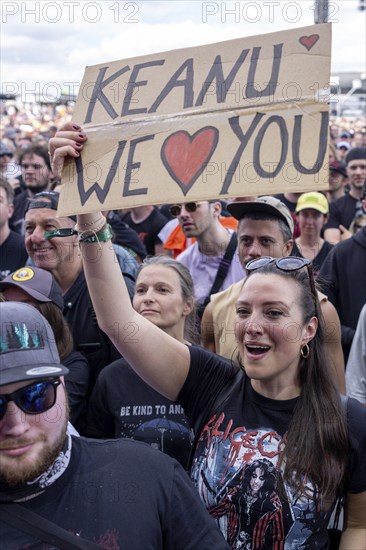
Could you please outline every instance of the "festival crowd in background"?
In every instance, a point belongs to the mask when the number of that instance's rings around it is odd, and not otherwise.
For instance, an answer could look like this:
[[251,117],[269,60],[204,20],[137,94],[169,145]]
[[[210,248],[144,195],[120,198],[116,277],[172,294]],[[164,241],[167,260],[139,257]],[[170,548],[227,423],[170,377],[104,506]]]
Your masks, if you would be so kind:
[[[60,187],[59,175],[53,172],[53,160],[69,145],[77,157],[88,138],[72,120],[72,105],[23,105],[2,103],[0,157],[0,297],[4,317],[12,324],[11,314],[23,316],[31,327],[32,309],[8,304],[23,302],[47,320],[55,337],[48,354],[58,354],[62,366],[70,412],[67,433],[99,439],[139,440],[177,460],[190,474],[196,489],[214,521],[206,527],[205,512],[187,486],[184,472],[175,478],[170,464],[145,456],[152,464],[144,475],[143,485],[155,479],[143,513],[147,524],[125,536],[139,537],[140,549],[152,537],[164,537],[164,548],[215,548],[283,550],[289,540],[294,547],[327,549],[326,531],[332,528],[331,512],[338,512],[338,503],[320,513],[322,499],[334,503],[346,491],[352,520],[359,529],[358,509],[365,490],[364,442],[358,432],[362,410],[353,398],[366,407],[366,130],[364,120],[333,119],[330,126],[328,190],[250,197],[149,206],[86,215],[56,218]],[[301,392],[310,402],[296,405],[293,393],[270,399],[268,380],[261,379],[253,365],[270,352],[278,380],[284,358],[297,355],[291,368],[300,378]],[[256,311],[262,294],[275,295],[285,303],[264,314],[274,330],[265,340],[260,329],[252,329],[245,345],[240,344],[245,319]],[[0,425],[5,422],[11,398],[24,411],[27,396],[18,394],[29,377],[23,372],[0,383],[11,388],[1,399]],[[297,318],[291,298],[302,288],[301,316],[305,319],[300,342],[278,336],[275,326]],[[54,493],[58,475],[52,470],[42,486],[37,478],[32,494],[15,472],[0,485],[15,487],[23,500],[49,487]],[[155,519],[149,505],[163,511],[161,523],[177,522],[177,534],[148,530]],[[317,440],[314,425],[325,423],[332,414],[334,434],[320,428],[319,450],[328,456],[323,465],[316,464]],[[340,548],[358,550],[358,541],[345,516],[335,527],[341,530],[343,521],[348,534]],[[98,245],[106,259],[84,260],[79,250]],[[119,548],[117,538],[103,541],[94,525],[90,531],[100,548]],[[10,335],[1,333],[4,374],[16,364],[6,362]],[[68,470],[69,436],[55,455],[62,458],[61,471]],[[303,453],[302,460],[287,450],[284,463],[273,461],[276,453],[281,456],[285,442]],[[176,500],[168,505],[162,488],[165,471]],[[74,435],[77,455],[85,457],[84,439]],[[59,509],[55,508],[44,515],[64,525]],[[138,454],[130,475],[136,477],[145,455]],[[93,540],[78,510],[76,518],[87,539]],[[108,459],[107,449],[96,451],[100,467]],[[43,495],[34,499],[41,514],[48,501]],[[348,428],[351,459],[342,455]],[[292,475],[298,488],[306,479],[298,501],[291,484]],[[273,431],[266,454],[263,450],[266,429]],[[71,511],[64,526],[71,531],[76,523]],[[335,404],[339,393],[350,397],[346,405]],[[16,549],[30,541],[24,534],[18,537]],[[58,393],[55,379],[43,391]],[[340,420],[342,405],[347,407],[348,421]],[[126,461],[134,462],[133,450],[125,449]],[[307,415],[307,427],[299,430],[301,415]],[[142,511],[130,509],[129,522]],[[109,465],[116,476],[122,475],[115,464]],[[44,379],[30,388],[39,392]],[[299,431],[307,431],[308,441],[299,437]],[[242,395],[250,406],[239,406]],[[80,480],[90,480],[83,469]],[[101,484],[109,477],[103,469]],[[124,333],[116,327],[120,318]],[[334,437],[332,451],[326,445]],[[15,536],[9,527],[5,537]],[[11,342],[20,337],[15,330]],[[305,365],[313,374],[304,374]]]

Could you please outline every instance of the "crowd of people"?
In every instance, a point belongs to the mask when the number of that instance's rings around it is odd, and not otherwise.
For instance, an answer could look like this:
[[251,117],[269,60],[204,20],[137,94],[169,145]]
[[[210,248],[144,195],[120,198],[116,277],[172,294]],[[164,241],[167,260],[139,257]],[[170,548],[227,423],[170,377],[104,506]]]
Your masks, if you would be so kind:
[[5,549],[21,548],[46,542],[57,548],[154,549],[166,548],[272,550],[329,548],[331,534],[338,532],[341,550],[364,549],[366,493],[366,284],[366,140],[362,127],[330,126],[329,190],[151,206],[57,218],[61,169],[65,158],[78,158],[88,139],[66,108],[55,121],[43,111],[39,131],[25,132],[25,117],[19,112],[9,113],[1,138],[0,215],[0,488],[0,531]]

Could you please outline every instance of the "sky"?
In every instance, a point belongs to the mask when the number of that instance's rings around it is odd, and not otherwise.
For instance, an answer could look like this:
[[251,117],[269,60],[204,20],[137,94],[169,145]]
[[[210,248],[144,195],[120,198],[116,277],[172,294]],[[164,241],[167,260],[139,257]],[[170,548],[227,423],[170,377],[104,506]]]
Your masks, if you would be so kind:
[[[94,2],[86,0],[72,1],[2,1],[0,5],[1,15],[1,70],[2,92],[26,97],[31,94],[47,97],[57,96],[62,93],[76,93],[86,66],[158,52],[290,29],[314,24],[314,0],[292,0],[198,1],[171,0],[167,1],[105,1]],[[361,0],[329,0],[329,20],[333,25],[332,74],[345,71],[358,72],[365,77],[365,42],[366,12],[357,10]]]

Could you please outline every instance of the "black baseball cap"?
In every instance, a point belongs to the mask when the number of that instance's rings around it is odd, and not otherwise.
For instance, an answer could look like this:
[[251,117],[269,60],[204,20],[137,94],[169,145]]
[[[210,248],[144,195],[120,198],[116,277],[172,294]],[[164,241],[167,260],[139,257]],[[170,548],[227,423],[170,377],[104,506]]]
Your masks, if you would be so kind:
[[349,177],[348,176],[346,169],[346,165],[344,162],[336,160],[337,161],[331,161],[329,164],[329,170],[331,170],[340,173],[345,177]]
[[[30,199],[26,207],[25,213],[31,209],[44,208],[48,208],[57,211],[58,207],[59,199],[60,194],[55,191],[44,191],[37,193]],[[69,218],[76,221],[76,216],[70,214]]]

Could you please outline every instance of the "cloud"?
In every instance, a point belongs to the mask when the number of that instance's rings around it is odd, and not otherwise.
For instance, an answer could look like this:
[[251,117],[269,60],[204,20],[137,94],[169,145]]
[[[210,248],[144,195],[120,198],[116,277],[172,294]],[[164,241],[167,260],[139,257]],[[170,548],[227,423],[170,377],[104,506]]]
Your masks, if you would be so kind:
[[[7,2],[3,0],[1,10],[3,39],[2,44],[2,69],[3,91],[41,88],[54,81],[61,88],[65,88],[67,82],[80,83],[86,66],[163,51],[217,42],[230,39],[310,25],[314,23],[313,2],[309,0],[281,1],[208,2],[188,1],[171,2],[157,1],[133,2],[91,2],[87,1]],[[360,45],[365,44],[364,16],[357,10],[358,0],[330,1],[330,18],[333,23],[333,44],[332,71],[365,71],[365,49]]]

